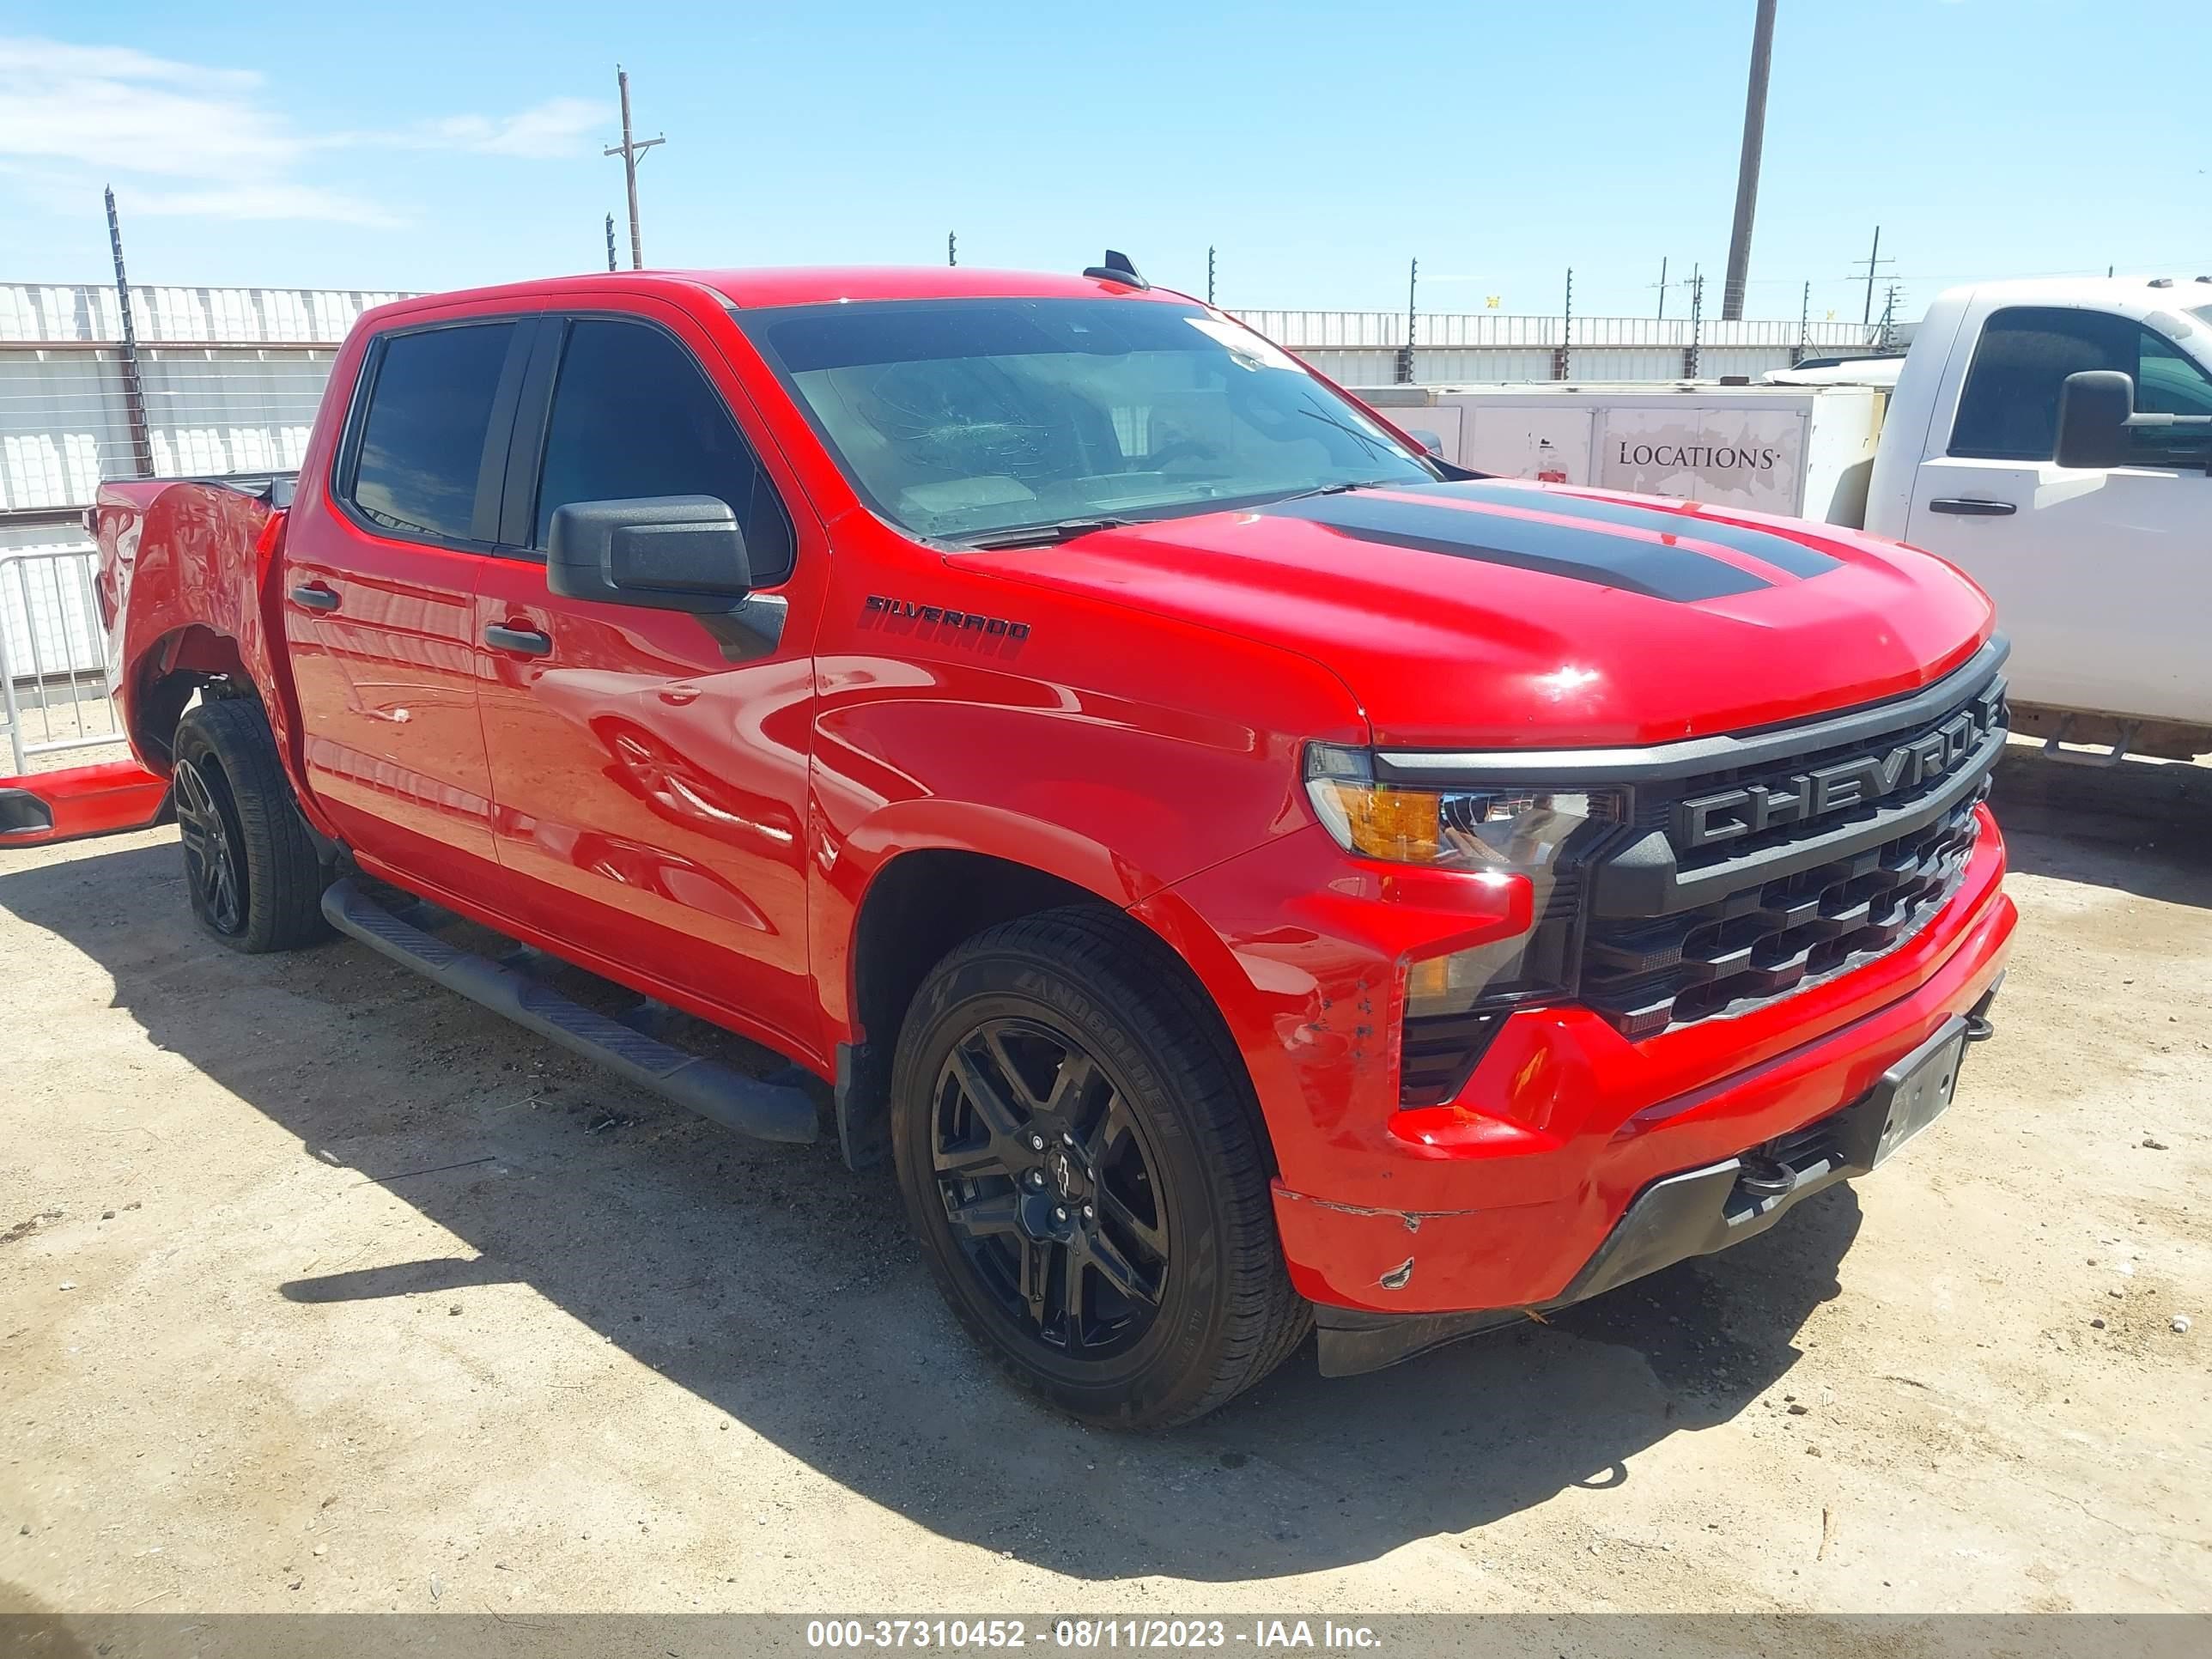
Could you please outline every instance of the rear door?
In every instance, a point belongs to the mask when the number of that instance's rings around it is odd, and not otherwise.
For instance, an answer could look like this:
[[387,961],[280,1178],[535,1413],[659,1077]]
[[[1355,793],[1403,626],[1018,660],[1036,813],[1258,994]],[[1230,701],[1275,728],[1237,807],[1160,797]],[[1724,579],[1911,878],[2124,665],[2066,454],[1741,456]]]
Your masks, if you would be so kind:
[[2008,675],[2014,700],[2057,708],[2197,722],[2212,721],[2212,657],[2203,647],[2202,620],[2212,609],[2212,479],[2206,471],[2212,441],[2203,428],[2136,429],[2133,464],[2109,469],[2063,468],[2055,462],[2059,392],[2069,374],[2115,368],[2134,379],[2139,410],[2212,416],[2212,378],[2179,342],[2204,339],[2205,329],[2171,315],[2146,322],[2110,311],[2052,306],[2010,306],[1990,312],[1964,364],[1954,362],[1937,410],[1951,410],[1948,442],[1918,468],[1905,540],[1954,560],[1990,593],[2015,647]]
[[307,781],[355,852],[422,884],[477,895],[496,868],[490,825],[490,778],[477,703],[476,583],[495,540],[507,437],[534,323],[509,315],[403,324],[369,342],[325,500],[295,513],[283,546],[280,607],[302,716]]
[[[823,574],[819,532],[706,330],[676,307],[637,298],[620,315],[580,313],[546,318],[522,399],[508,477],[501,554],[486,572],[476,601],[478,638],[489,641],[482,705],[491,769],[496,847],[525,920],[635,982],[641,975],[714,1004],[730,1024],[810,1052],[817,1045],[805,930],[805,811],[812,694],[811,648]],[[725,616],[556,598],[546,586],[544,556],[553,511],[568,501],[707,494],[728,502],[745,533],[755,592]]]

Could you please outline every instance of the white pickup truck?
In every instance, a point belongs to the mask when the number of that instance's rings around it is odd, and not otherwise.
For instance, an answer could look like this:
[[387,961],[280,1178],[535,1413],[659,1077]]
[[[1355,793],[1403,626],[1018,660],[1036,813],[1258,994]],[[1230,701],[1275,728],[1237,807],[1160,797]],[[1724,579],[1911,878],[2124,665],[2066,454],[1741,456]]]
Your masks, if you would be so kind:
[[1869,362],[1865,384],[1733,386],[1713,384],[1381,388],[1358,394],[1460,464],[1482,471],[1663,495],[1850,525],[1942,555],[1964,568],[1994,597],[2012,644],[2011,702],[2015,731],[2179,759],[2212,750],[2212,277],[2015,281],[1951,289],[1933,303],[1903,362]]

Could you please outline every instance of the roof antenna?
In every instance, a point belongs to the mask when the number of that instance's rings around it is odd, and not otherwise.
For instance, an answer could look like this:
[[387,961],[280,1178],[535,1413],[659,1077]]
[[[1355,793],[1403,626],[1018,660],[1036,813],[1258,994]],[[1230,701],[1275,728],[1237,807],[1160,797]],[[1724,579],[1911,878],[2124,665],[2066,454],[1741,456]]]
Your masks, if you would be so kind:
[[1151,285],[1137,270],[1128,256],[1120,252],[1109,249],[1105,252],[1103,264],[1085,268],[1082,274],[1089,278],[1115,283],[1139,289],[1149,289]]

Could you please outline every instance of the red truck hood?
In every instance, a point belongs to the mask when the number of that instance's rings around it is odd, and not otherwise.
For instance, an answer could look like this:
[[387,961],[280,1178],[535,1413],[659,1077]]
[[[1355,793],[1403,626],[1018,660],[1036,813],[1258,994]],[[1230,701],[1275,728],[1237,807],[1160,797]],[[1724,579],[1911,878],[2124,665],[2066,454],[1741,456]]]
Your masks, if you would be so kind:
[[953,556],[999,575],[1274,642],[1328,665],[1358,698],[1380,744],[1515,747],[1647,744],[1788,721],[1905,694],[1942,676],[1991,632],[1992,608],[1977,586],[1940,559],[1840,529],[1654,498],[1487,480],[1336,494],[1096,532],[1060,546]]

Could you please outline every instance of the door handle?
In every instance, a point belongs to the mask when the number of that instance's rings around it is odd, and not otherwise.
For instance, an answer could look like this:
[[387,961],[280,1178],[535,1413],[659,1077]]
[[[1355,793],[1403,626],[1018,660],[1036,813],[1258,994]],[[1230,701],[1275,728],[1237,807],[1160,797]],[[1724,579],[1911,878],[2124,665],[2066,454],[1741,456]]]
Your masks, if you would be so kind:
[[483,630],[483,641],[491,647],[527,656],[541,657],[551,653],[552,642],[549,635],[540,631],[488,624]]
[[306,609],[325,612],[336,610],[341,604],[341,595],[326,586],[318,583],[296,586],[290,591],[293,601]]
[[1937,498],[1929,501],[1929,511],[1958,515],[1993,517],[2012,515],[2017,509],[2015,503],[1980,498]]

